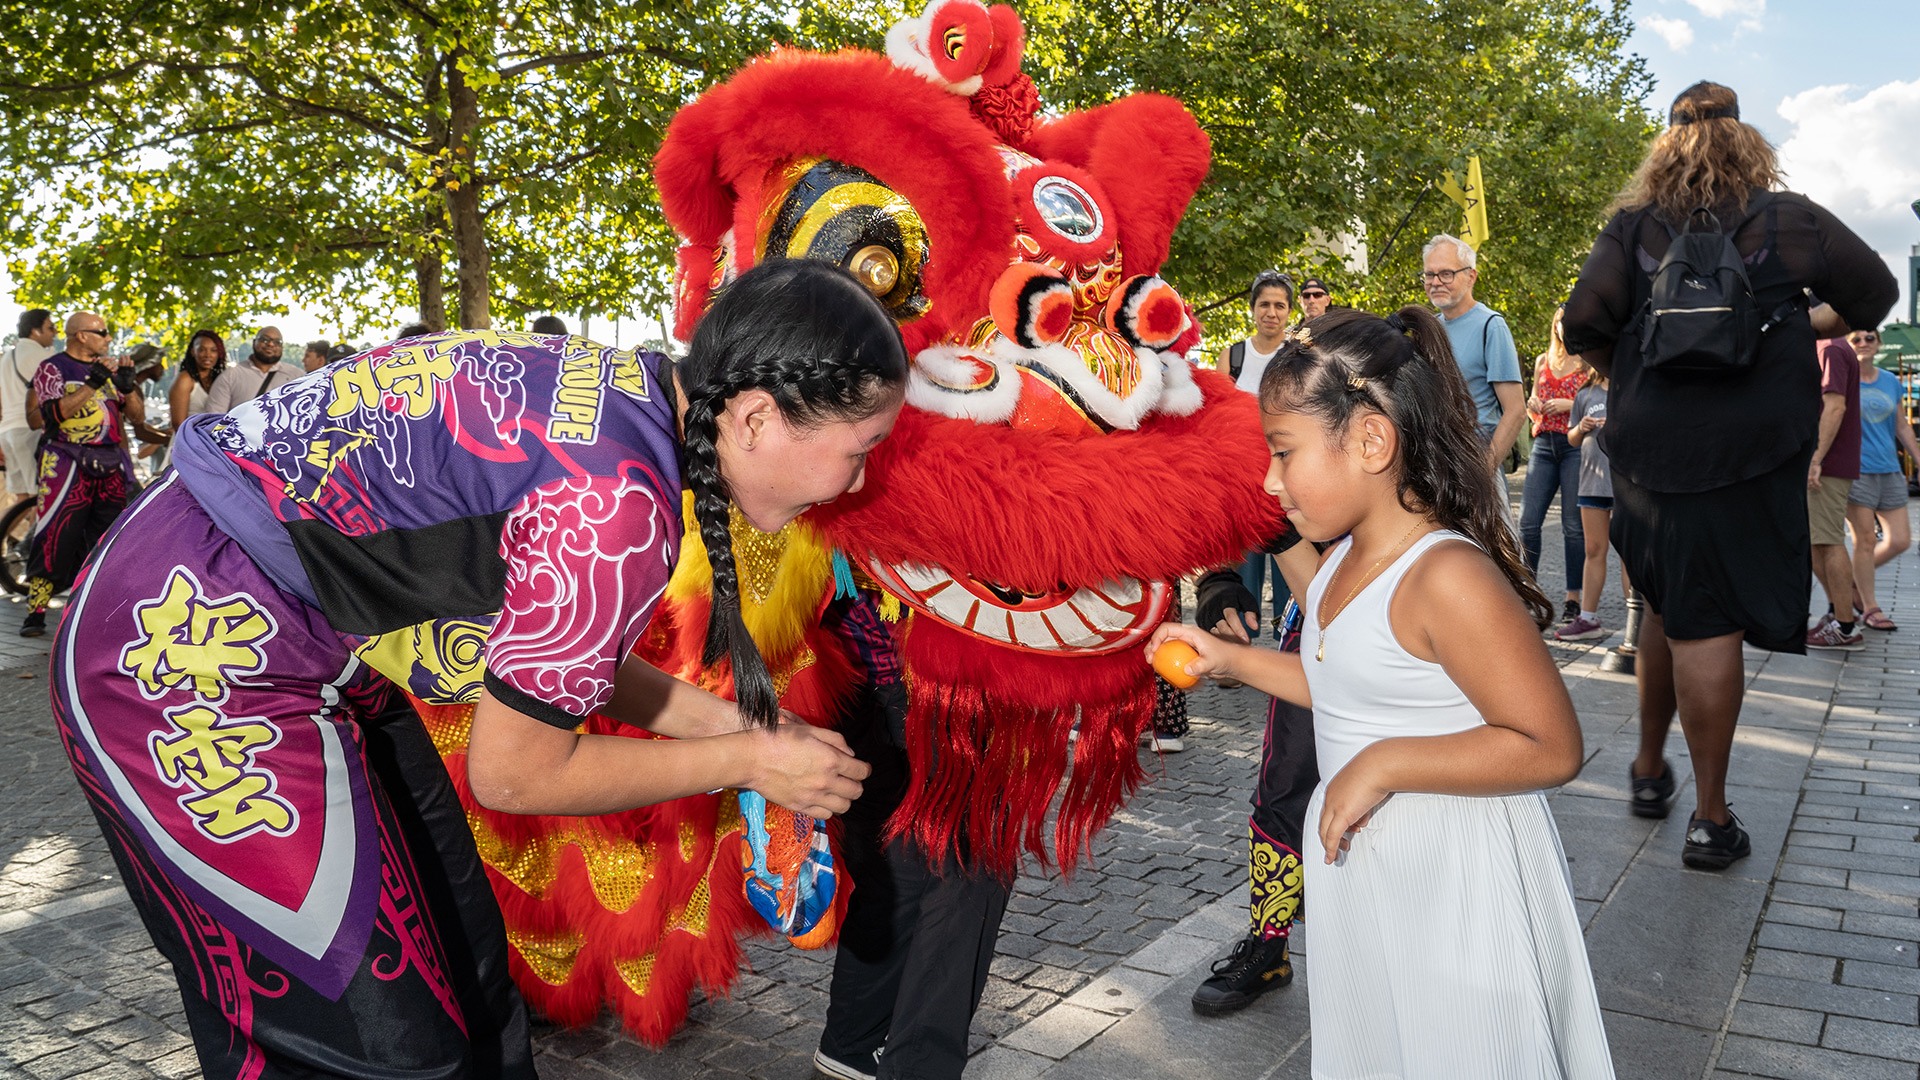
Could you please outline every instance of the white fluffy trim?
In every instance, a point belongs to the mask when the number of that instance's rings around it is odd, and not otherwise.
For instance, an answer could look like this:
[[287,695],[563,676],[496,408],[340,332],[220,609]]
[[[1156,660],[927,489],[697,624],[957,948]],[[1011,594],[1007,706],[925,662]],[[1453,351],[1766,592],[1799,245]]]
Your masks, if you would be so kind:
[[1143,347],[1136,350],[1143,366],[1158,364],[1164,366],[1165,378],[1164,388],[1157,411],[1170,415],[1187,416],[1198,410],[1204,402],[1204,395],[1193,379],[1191,362],[1175,353],[1168,351],[1157,352]]
[[[955,346],[934,346],[923,350],[914,357],[910,369],[907,391],[907,402],[917,408],[957,419],[967,419],[982,423],[1003,423],[1010,419],[1019,401],[1021,378],[1014,364],[1000,359],[984,357]],[[978,379],[978,366],[983,364],[993,370],[990,383],[977,389],[970,389]],[[1076,358],[1076,365],[1085,368]]]
[[919,17],[899,20],[888,30],[885,52],[894,66],[921,76],[936,85],[960,96],[971,96],[981,88],[983,80],[979,74],[957,83],[948,82],[941,74],[928,53],[931,37],[931,12],[945,0],[931,0]]

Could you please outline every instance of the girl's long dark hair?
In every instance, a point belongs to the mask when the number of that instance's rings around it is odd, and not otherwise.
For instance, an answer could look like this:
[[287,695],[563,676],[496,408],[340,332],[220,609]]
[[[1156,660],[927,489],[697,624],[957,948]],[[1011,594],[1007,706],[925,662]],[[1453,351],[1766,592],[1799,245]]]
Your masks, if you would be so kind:
[[[210,389],[212,383],[225,368],[227,360],[226,346],[221,336],[209,329],[201,329],[195,331],[188,343],[182,359],[181,371],[186,376],[199,382],[205,388]],[[215,358],[209,369],[203,376],[195,371],[194,348],[202,337],[212,340],[215,346]]]
[[676,366],[685,398],[683,470],[712,570],[712,602],[703,660],[712,665],[724,651],[730,658],[738,707],[749,721],[770,727],[778,722],[778,697],[764,660],[743,623],[730,523],[730,492],[718,457],[717,420],[730,398],[754,388],[771,394],[786,420],[805,426],[832,421],[859,421],[877,413],[902,389],[907,377],[907,357],[898,328],[884,307],[850,273],[815,259],[762,263],[725,287],[699,322],[687,357]]
[[1397,482],[1400,504],[1472,539],[1492,557],[1542,629],[1550,625],[1554,610],[1527,567],[1503,515],[1473,402],[1439,319],[1424,307],[1410,305],[1385,319],[1353,309],[1336,309],[1306,324],[1306,340],[1290,338],[1271,361],[1261,381],[1261,403],[1264,410],[1297,412],[1319,418],[1337,440],[1361,411],[1372,409],[1386,416],[1399,431]]

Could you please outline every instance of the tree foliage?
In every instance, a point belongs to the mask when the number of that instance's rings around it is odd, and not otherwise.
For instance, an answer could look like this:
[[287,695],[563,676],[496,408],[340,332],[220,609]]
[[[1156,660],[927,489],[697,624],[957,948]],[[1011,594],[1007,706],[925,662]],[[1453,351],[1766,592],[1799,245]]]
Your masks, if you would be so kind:
[[[787,5],[751,0],[701,6],[638,0],[0,0],[12,31],[0,45],[0,107],[10,171],[0,175],[0,216],[22,298],[60,307],[89,303],[121,325],[165,333],[271,309],[281,295],[354,329],[418,308],[429,322],[481,326],[533,310],[660,311],[671,270],[673,240],[646,173],[667,121],[681,104],[776,42],[876,47],[906,5],[888,0]],[[1482,298],[1505,309],[1530,349],[1648,134],[1641,63],[1623,55],[1626,0],[1428,0],[1320,0],[1253,6],[1221,0],[1027,0],[1028,67],[1051,110],[1086,107],[1138,89],[1171,93],[1185,100],[1214,140],[1215,169],[1177,238],[1168,276],[1197,302],[1232,294],[1263,266],[1328,275],[1341,300],[1378,308],[1416,300],[1419,242],[1459,217],[1429,183],[1479,153],[1489,186],[1493,237],[1484,248]],[[1359,224],[1372,247],[1372,275],[1357,279],[1312,240]],[[1231,301],[1207,318],[1216,339],[1242,329],[1245,307]],[[1404,218],[1406,229],[1385,259],[1382,247]]]

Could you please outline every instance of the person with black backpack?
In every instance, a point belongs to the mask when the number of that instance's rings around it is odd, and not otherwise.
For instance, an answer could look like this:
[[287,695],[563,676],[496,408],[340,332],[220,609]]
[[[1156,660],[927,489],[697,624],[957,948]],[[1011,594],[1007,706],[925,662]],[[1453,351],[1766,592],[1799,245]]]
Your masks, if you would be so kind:
[[1741,641],[1776,652],[1803,653],[1811,589],[1806,479],[1817,439],[1820,388],[1814,340],[1878,324],[1897,298],[1898,285],[1874,250],[1824,208],[1795,193],[1780,191],[1776,152],[1756,129],[1740,121],[1737,97],[1728,87],[1702,81],[1684,90],[1589,254],[1564,313],[1566,346],[1610,378],[1609,424],[1597,434],[1611,461],[1614,490],[1611,540],[1647,610],[1637,641],[1641,744],[1630,769],[1631,811],[1642,817],[1665,818],[1678,782],[1662,752],[1677,711],[1692,760],[1696,799],[1681,858],[1690,867],[1720,870],[1750,853],[1749,836],[1726,803],[1727,766],[1745,687]]

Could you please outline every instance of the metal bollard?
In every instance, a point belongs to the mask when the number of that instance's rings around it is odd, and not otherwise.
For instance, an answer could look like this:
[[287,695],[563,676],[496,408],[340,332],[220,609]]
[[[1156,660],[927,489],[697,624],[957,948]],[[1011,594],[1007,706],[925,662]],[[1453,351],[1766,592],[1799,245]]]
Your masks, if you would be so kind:
[[1599,665],[1602,670],[1625,674],[1634,674],[1639,632],[1643,614],[1644,604],[1637,592],[1629,589],[1626,598],[1627,617],[1622,643],[1611,650]]

